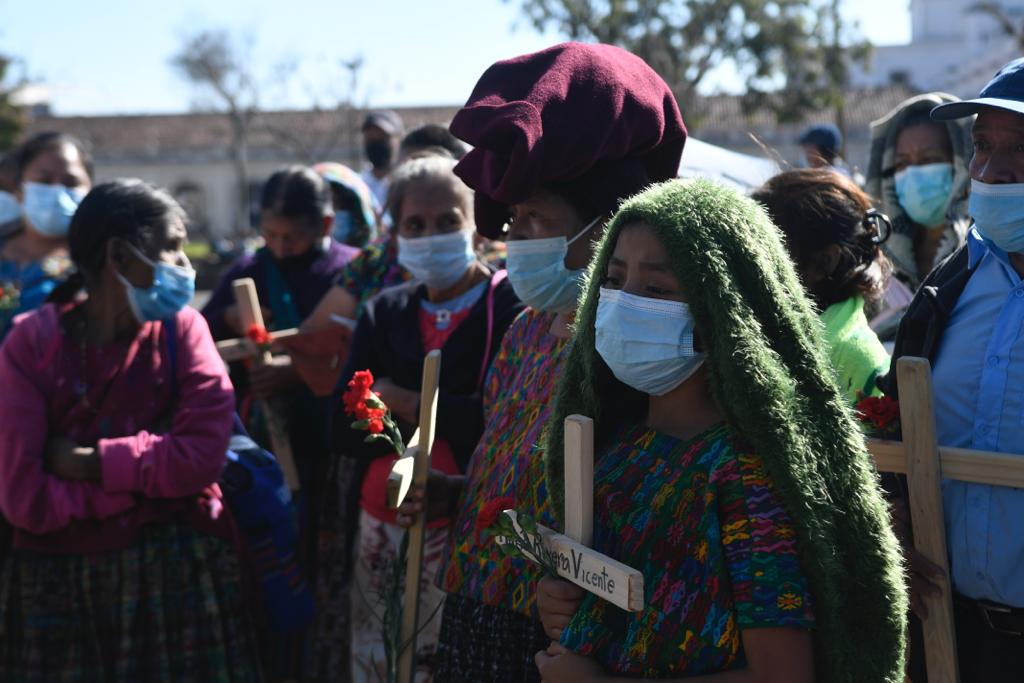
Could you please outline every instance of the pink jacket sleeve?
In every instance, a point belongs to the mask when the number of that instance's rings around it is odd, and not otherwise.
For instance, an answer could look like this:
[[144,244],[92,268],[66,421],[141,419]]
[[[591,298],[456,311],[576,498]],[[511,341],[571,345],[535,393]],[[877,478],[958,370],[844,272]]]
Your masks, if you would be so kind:
[[130,509],[136,505],[133,496],[121,493],[108,493],[95,483],[66,481],[46,473],[43,468],[43,455],[49,433],[48,398],[44,385],[46,373],[41,360],[41,351],[53,343],[54,335],[59,334],[56,311],[51,305],[18,320],[0,348],[0,512],[15,527],[36,534],[49,533],[65,527],[75,519],[107,518]]
[[186,308],[176,316],[177,335],[176,404],[170,432],[165,435],[142,431],[132,436],[99,440],[98,447],[101,458],[104,490],[111,493],[140,493],[153,498],[170,498],[194,495],[218,480],[224,466],[234,413],[233,391],[223,363],[217,351],[205,319],[193,309]]

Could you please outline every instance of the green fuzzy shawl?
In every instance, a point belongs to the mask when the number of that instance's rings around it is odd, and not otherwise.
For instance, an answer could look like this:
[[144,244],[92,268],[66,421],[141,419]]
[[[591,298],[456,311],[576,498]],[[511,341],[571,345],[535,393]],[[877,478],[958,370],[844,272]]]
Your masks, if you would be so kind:
[[670,181],[656,185],[624,203],[600,241],[579,306],[573,344],[557,388],[555,408],[545,436],[548,482],[555,511],[564,511],[563,420],[573,413],[594,418],[596,447],[607,449],[616,414],[595,388],[595,371],[603,362],[595,349],[595,323],[600,283],[622,227],[643,221],[653,227],[668,251],[706,352],[711,390],[731,426],[761,458],[796,528],[802,565],[809,578],[814,601],[817,681],[828,683],[903,682],[907,598],[901,557],[863,434],[837,388],[821,338],[820,324],[806,297],[777,230],[758,204],[721,185],[699,181]]

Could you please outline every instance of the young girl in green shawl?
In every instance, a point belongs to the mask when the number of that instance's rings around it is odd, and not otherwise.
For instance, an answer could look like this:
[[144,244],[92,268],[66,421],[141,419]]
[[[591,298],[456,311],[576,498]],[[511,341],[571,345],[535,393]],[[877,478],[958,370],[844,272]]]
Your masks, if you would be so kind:
[[594,548],[644,572],[645,610],[631,615],[589,594],[583,597],[550,578],[539,589],[539,607],[547,632],[559,641],[536,657],[544,681],[595,681],[621,677],[683,678],[689,681],[845,681],[860,683],[902,680],[906,598],[898,551],[862,436],[839,392],[820,339],[820,329],[776,230],[756,203],[706,181],[672,181],[653,187],[625,203],[608,228],[589,271],[590,280],[579,311],[573,344],[560,384],[546,444],[550,492],[562,492],[562,421],[569,414],[589,415],[596,421]]

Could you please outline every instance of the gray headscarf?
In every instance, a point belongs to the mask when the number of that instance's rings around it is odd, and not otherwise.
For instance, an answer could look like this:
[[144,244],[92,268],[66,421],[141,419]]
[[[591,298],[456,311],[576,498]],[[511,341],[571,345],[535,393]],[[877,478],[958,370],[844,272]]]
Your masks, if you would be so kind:
[[[959,101],[956,97],[939,91],[916,96],[904,101],[883,117],[871,123],[871,146],[865,189],[880,204],[879,209],[893,220],[893,233],[883,246],[883,250],[893,263],[895,275],[913,290],[918,288],[924,274],[919,275],[914,250],[914,239],[918,230],[925,229],[913,222],[900,205],[897,198],[894,175],[896,141],[908,118],[920,112],[926,112],[943,103]],[[966,211],[970,186],[969,163],[972,151],[971,132],[973,117],[937,123],[945,126],[950,139],[953,156],[953,187],[946,213],[947,223],[935,259],[936,264],[959,247],[964,241],[970,224]]]

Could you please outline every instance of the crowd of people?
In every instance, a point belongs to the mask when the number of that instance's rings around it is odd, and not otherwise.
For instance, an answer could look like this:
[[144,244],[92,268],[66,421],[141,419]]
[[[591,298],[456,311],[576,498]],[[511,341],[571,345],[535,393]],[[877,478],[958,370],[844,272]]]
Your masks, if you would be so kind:
[[[449,125],[409,130],[393,111],[371,111],[362,128],[368,167],[361,172],[334,161],[282,168],[266,181],[260,199],[261,247],[230,265],[200,313],[192,308],[196,275],[184,252],[188,216],[167,192],[135,178],[96,183],[88,146],[64,133],[42,133],[23,141],[0,169],[0,678],[12,681],[386,681],[394,676],[394,617],[407,527],[425,520],[415,680],[588,682],[637,678],[758,683],[925,681],[923,630],[943,569],[913,549],[906,481],[876,472],[856,406],[870,397],[899,395],[893,359],[916,355],[932,361],[940,445],[1024,454],[1024,300],[1024,58],[1005,65],[975,100],[931,92],[911,98],[872,125],[870,159],[863,178],[842,160],[839,130],[815,125],[801,137],[807,167],[779,172],[749,196],[707,180],[677,180],[688,132],[670,87],[642,59],[612,46],[566,43],[491,65]],[[1024,664],[1024,492],[1012,487],[944,480],[942,489],[961,681],[1019,681]],[[482,511],[498,501],[555,530],[564,524],[563,420],[576,413],[595,420],[593,548],[644,574],[643,609],[633,614],[502,549],[480,525]],[[388,440],[370,440],[342,394],[371,371],[374,391],[408,440],[418,426],[424,357],[442,350],[431,471],[396,510],[388,506],[388,477],[399,454]],[[227,470],[249,451],[273,450],[281,427],[298,475],[293,487],[268,491],[292,533],[257,536],[263,469]],[[274,352],[265,362],[223,361],[215,342],[247,338]],[[251,328],[232,287],[237,278],[253,279],[267,332]]]

